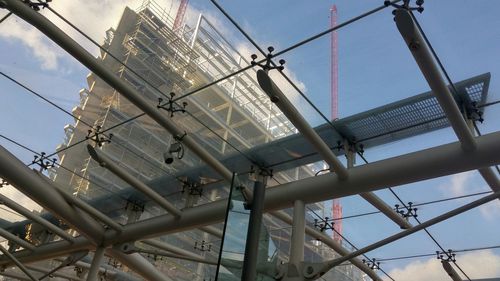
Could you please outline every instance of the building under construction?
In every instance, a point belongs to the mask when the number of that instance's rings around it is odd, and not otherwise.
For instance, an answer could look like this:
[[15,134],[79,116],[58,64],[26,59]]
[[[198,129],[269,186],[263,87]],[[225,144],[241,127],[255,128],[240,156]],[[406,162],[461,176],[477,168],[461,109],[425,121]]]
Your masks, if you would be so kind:
[[[29,219],[14,223],[0,221],[0,235],[8,240],[9,249],[0,257],[1,275],[18,280],[186,280],[262,280],[304,281],[311,280],[380,280],[380,263],[365,256],[370,251],[497,198],[496,192],[424,223],[411,224],[416,215],[410,203],[403,212],[398,206],[394,208],[374,194],[375,190],[470,170],[477,169],[495,191],[497,176],[489,167],[500,162],[494,151],[500,151],[498,132],[475,138],[470,131],[476,121],[482,121],[489,86],[490,74],[486,73],[449,85],[438,79],[428,79],[431,91],[312,128],[275,82],[283,75],[281,62],[275,63],[272,53],[258,56],[240,53],[202,14],[191,24],[183,24],[186,0],[177,15],[172,15],[152,1],[147,1],[137,10],[126,8],[116,29],[108,30],[98,58],[93,57],[39,14],[41,2],[4,0],[3,7],[33,24],[93,72],[87,76],[88,87],[80,91],[80,102],[72,111],[75,123],[65,126],[66,138],[57,149],[58,162],[42,155],[31,164],[41,167],[34,172],[2,147],[0,153],[1,177],[44,207],[44,213],[34,215],[2,194],[1,202]],[[325,207],[323,201],[358,194],[401,232],[359,250],[344,238],[331,219],[331,206]],[[356,159],[364,159],[363,150],[451,126],[461,141],[356,167]],[[394,6],[396,23],[418,62],[427,59],[423,42],[411,45],[417,33],[408,6]],[[446,273],[453,276],[453,253],[439,253]],[[432,70],[433,64],[427,62],[421,72]]]
[[[173,119],[200,144],[218,159],[296,133],[295,128],[259,87],[253,70],[246,71],[186,99],[186,104],[174,103],[172,93],[183,93],[227,75],[232,71],[250,65],[250,59],[238,52],[206,18],[200,14],[195,26],[184,24],[176,27],[174,18],[152,1],[147,1],[136,11],[126,8],[116,30],[108,30],[103,47],[120,61],[102,51],[102,62],[129,83],[151,102],[157,102],[160,110]],[[178,177],[181,171],[200,165],[200,160],[188,151],[174,152],[172,164],[165,163],[165,154],[173,144],[182,143],[182,135],[172,136],[146,116],[142,116],[112,131],[90,137],[99,128],[111,128],[142,114],[140,110],[91,72],[87,78],[88,88],[80,91],[81,102],[72,112],[76,116],[75,125],[66,125],[66,141],[58,148],[61,165],[72,170],[59,169],[53,175],[54,181],[62,186],[71,186],[73,194],[94,203],[96,207],[122,224],[126,224],[163,213],[160,207],[148,198],[130,192],[129,185],[93,160],[83,144],[70,149],[63,149],[87,137],[89,143],[104,152],[135,178],[148,182],[170,175],[179,179],[176,185],[163,188],[159,192],[180,209],[203,204],[218,198],[227,197],[228,187],[218,185],[210,175],[191,175],[187,177]],[[214,238],[197,232],[175,234],[161,239],[165,242],[216,260],[220,250],[220,237]],[[191,262],[162,259],[160,255],[149,254],[164,268],[167,275],[175,280],[212,280],[215,274],[215,267]],[[266,232],[275,248],[272,259],[287,260],[286,250],[289,246],[290,227],[266,215]],[[275,174],[268,181],[270,185],[312,176],[316,172],[311,165],[289,169]],[[332,258],[336,254],[314,238],[310,237],[306,254],[313,259]],[[336,274],[344,275],[346,280],[361,280],[362,273],[353,266],[345,266],[338,269]],[[248,172],[239,177],[243,180],[258,171],[258,166],[248,166]],[[322,204],[317,204],[312,210],[323,215]],[[196,248],[210,244],[210,251]],[[314,224],[315,217],[309,215],[310,223]],[[239,250],[233,249],[233,254]]]

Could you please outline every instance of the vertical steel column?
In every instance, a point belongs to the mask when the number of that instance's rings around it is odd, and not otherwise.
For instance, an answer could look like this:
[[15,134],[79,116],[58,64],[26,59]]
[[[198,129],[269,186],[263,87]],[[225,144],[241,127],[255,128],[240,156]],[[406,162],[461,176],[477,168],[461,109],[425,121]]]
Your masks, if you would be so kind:
[[104,257],[105,248],[103,247],[97,247],[88,273],[87,276],[87,281],[97,281],[98,279],[98,275],[102,261]]
[[296,200],[294,203],[293,214],[292,232],[291,236],[290,247],[289,264],[287,272],[287,276],[286,280],[303,280],[303,276],[302,271],[301,264],[304,258],[305,231],[305,206],[304,202],[300,200]]
[[265,177],[259,175],[257,180],[254,184],[253,194],[251,204],[251,209],[247,232],[245,251],[242,273],[242,281],[252,281],[256,280],[257,272],[257,263],[259,247],[259,243],[261,230],[265,193],[266,186]]
[[20,262],[8,251],[1,245],[0,246],[0,251],[6,256],[14,263],[15,263],[17,267],[27,275],[30,279],[34,281],[38,281],[38,279],[32,275],[24,265]]

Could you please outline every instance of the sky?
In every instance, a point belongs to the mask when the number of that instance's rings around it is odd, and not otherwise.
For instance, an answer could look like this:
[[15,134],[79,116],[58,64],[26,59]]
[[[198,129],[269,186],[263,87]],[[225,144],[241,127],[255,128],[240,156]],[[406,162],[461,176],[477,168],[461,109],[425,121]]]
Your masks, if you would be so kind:
[[[397,30],[390,9],[385,10],[346,27],[338,31],[339,67],[339,114],[341,118],[427,91],[429,88]],[[498,76],[500,72],[500,18],[498,14],[500,2],[483,0],[426,1],[424,13],[416,15],[453,82],[488,72],[492,75],[489,93],[489,101],[500,100]],[[79,101],[78,90],[87,86],[85,78],[88,70],[37,31],[13,15],[0,25],[0,71],[9,75],[66,109],[71,110]],[[329,28],[329,11],[332,1],[230,1],[226,0],[218,2],[261,47],[273,46],[278,51]],[[2,103],[0,114],[0,134],[13,139],[37,151],[51,153],[64,138],[63,125],[73,122],[72,118],[57,110],[6,79],[0,76],[0,95]],[[325,36],[283,55],[287,72],[324,115],[330,116],[330,36]],[[500,203],[495,201],[428,229],[446,249],[464,249],[500,245]],[[102,42],[108,28],[116,25],[125,4],[137,9],[142,1],[89,1],[55,1],[50,5],[96,40]],[[405,202],[420,203],[433,200],[489,190],[477,172],[469,172],[394,188]],[[345,236],[357,246],[364,246],[399,231],[398,227],[380,214],[351,219],[346,219],[343,224]],[[365,152],[366,159],[373,161],[456,141],[450,128],[371,149]],[[448,280],[434,256],[425,258],[383,262],[381,267],[397,280]],[[210,1],[191,0],[186,21],[194,23],[200,10],[244,54],[256,53],[255,49],[216,9]],[[457,254],[457,261],[471,278],[500,277],[500,250],[490,250]],[[424,233],[419,233],[367,254],[378,259],[418,254],[434,253],[438,249]],[[380,5],[383,1],[361,1],[343,0],[335,2],[339,12],[338,19],[340,23]],[[419,218],[423,221],[471,201],[476,197],[443,203],[427,205],[419,209]],[[281,82],[281,84],[311,125],[318,125],[324,122],[292,89]],[[485,123],[478,125],[483,134],[500,130],[500,111],[498,105],[486,108]],[[342,199],[344,215],[353,215],[375,210],[357,196]],[[97,49],[55,18],[49,11],[41,11],[96,56]],[[11,151],[26,164],[31,162],[33,154],[0,138],[0,144]],[[376,193],[392,206],[397,203],[393,195],[385,190]],[[178,1],[157,1],[168,11],[177,9]],[[0,193],[12,195],[13,190],[3,187]],[[9,214],[0,210],[2,217]]]

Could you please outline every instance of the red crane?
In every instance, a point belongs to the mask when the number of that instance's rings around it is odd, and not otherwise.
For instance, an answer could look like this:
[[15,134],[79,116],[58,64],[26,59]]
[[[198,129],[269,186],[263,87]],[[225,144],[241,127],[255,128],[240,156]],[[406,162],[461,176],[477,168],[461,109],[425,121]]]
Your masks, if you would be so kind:
[[183,23],[189,0],[181,0],[180,5],[177,12],[176,17],[174,21],[173,28],[173,30],[177,30],[182,24]]
[[[338,53],[337,34],[336,30],[331,33],[331,119],[334,120],[338,118]],[[333,226],[334,230],[333,235],[333,239],[338,242],[341,242],[342,228],[342,207],[339,199],[333,199],[332,210],[332,216],[334,224]],[[332,28],[337,25],[337,8],[334,4],[330,9],[330,27]]]

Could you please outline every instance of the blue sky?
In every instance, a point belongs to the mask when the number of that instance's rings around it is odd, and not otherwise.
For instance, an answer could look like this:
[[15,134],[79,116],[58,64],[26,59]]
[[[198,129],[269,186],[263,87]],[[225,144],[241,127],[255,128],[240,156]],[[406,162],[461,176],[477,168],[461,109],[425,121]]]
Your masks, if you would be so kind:
[[[339,52],[339,117],[344,117],[427,91],[428,87],[399,34],[392,19],[391,9],[385,10],[344,28],[338,32]],[[417,17],[453,80],[457,81],[487,72],[492,74],[489,95],[491,101],[500,99],[498,74],[500,76],[500,18],[498,14],[500,2],[481,0],[426,1],[424,13]],[[0,71],[7,73],[68,110],[78,103],[78,91],[86,85],[87,70],[53,44],[12,16],[0,26]],[[257,42],[262,48],[272,44],[278,51],[329,27],[329,11],[332,1],[280,1],[220,1],[220,3]],[[71,119],[0,76],[0,95],[2,103],[0,133],[21,142],[37,151],[53,152],[63,138],[63,128]],[[446,249],[462,249],[500,244],[500,203],[494,202],[483,208],[479,208],[430,229]],[[303,86],[307,95],[322,112],[329,117],[329,35],[283,55],[286,66]],[[394,188],[404,201],[420,202],[481,191],[487,191],[488,187],[476,172],[472,172]],[[102,40],[105,30],[116,22],[124,4],[138,5],[141,1],[90,1],[78,5],[56,1],[53,6],[86,31],[95,39]],[[344,221],[345,234],[355,245],[364,246],[399,230],[395,225],[380,215],[363,217]],[[369,150],[365,154],[368,160],[374,161],[437,145],[457,141],[450,128],[436,132]],[[423,253],[433,253],[437,248],[423,233],[419,233],[368,254],[372,257],[382,258]],[[190,1],[191,15],[201,10],[220,26],[225,34],[237,46],[256,52],[216,9],[209,1]],[[339,23],[379,5],[384,1],[359,1],[345,0],[336,2],[339,12]],[[420,218],[425,220],[470,201],[465,199],[426,207],[419,210]],[[483,133],[499,131],[500,110],[498,105],[486,109],[485,123],[479,126]],[[356,196],[343,199],[345,216],[374,209]],[[298,98],[298,106],[313,126],[322,123],[321,118]],[[12,151],[26,163],[32,160],[32,154],[1,140],[0,144]],[[387,270],[402,268],[416,260],[383,263],[383,268]],[[386,191],[376,192],[391,205],[396,203],[395,198]],[[88,42],[80,41],[93,53],[98,54]],[[493,251],[489,259],[500,258],[500,251]],[[460,263],[460,254],[458,261],[466,270],[474,263]],[[432,266],[425,263],[428,259],[422,259],[423,268]],[[168,9],[172,4],[158,1]],[[500,272],[492,271],[493,276],[500,276]]]

